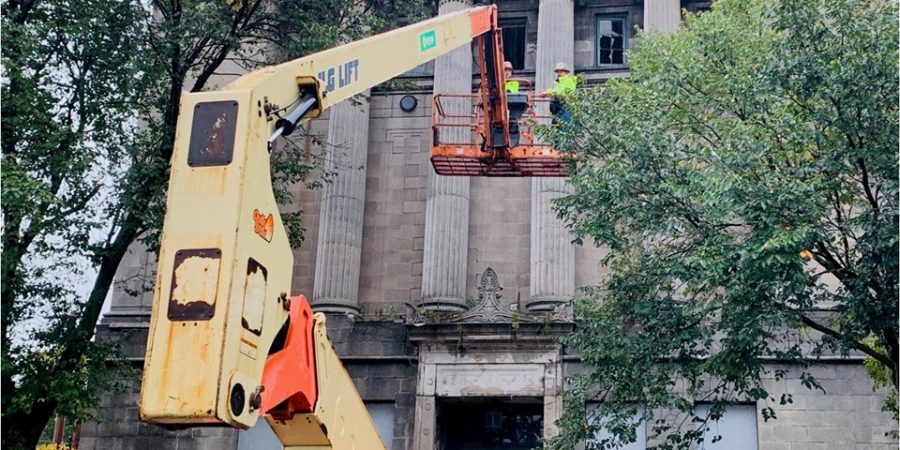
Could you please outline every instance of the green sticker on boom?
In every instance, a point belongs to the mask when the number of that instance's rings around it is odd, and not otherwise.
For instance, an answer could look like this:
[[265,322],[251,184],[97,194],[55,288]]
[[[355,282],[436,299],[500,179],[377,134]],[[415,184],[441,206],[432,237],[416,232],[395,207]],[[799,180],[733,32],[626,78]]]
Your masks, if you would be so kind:
[[437,46],[436,30],[430,30],[420,34],[420,51],[424,52],[433,48]]

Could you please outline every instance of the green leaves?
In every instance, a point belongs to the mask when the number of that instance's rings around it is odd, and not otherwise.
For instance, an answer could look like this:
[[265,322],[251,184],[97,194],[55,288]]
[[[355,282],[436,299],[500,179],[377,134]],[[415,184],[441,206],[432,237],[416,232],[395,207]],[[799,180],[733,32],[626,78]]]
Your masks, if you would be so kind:
[[[710,12],[688,17],[680,30],[672,34],[642,33],[637,47],[629,56],[632,76],[578,91],[570,106],[574,118],[569,126],[541,130],[554,147],[577,155],[571,180],[576,191],[555,205],[577,236],[609,248],[610,277],[576,304],[585,322],[565,343],[579,352],[591,373],[573,378],[560,437],[549,444],[561,449],[591,436],[599,421],[611,427],[624,427],[617,410],[637,402],[645,406],[644,419],[651,420],[653,410],[675,410],[694,417],[694,402],[711,402],[717,412],[729,402],[767,400],[772,404],[791,402],[788,394],[767,392],[761,379],[782,376],[764,362],[771,357],[803,364],[821,354],[865,353],[889,371],[892,387],[897,387],[898,188],[897,26],[892,5],[860,1],[720,0]],[[665,422],[654,425],[663,448],[684,448],[701,437],[707,417],[695,417],[694,427]],[[579,410],[590,397],[601,401],[600,416],[592,421]],[[800,375],[807,388],[819,388],[817,381],[805,372]],[[871,334],[878,342],[863,342]]]
[[[141,100],[141,72],[144,66],[139,59],[144,39],[142,24],[147,15],[138,5],[125,2],[112,3],[88,0],[83,2],[7,2],[3,4],[4,45],[2,55],[4,65],[2,138],[3,242],[2,267],[2,353],[3,418],[19,425],[4,429],[3,445],[16,448],[34,440],[57,404],[63,403],[62,413],[80,417],[98,397],[98,386],[110,386],[107,375],[115,353],[108,347],[90,342],[90,335],[78,334],[78,318],[86,306],[84,274],[102,254],[104,232],[116,228],[115,190],[110,183],[121,175],[133,145],[136,126],[131,114]],[[90,331],[97,320],[87,317]],[[94,301],[98,310],[105,294]]]
[[[182,90],[201,91],[224,85],[222,76],[288,60],[372,33],[400,19],[422,14],[422,0],[381,1],[377,0],[235,0],[187,0],[136,2],[11,0],[2,4],[3,47],[2,183],[3,199],[2,278],[2,382],[4,418],[21,426],[4,428],[2,446],[30,448],[55,409],[73,416],[81,415],[116,378],[106,375],[117,352],[91,339],[121,259],[134,239],[140,237],[151,250],[157,247],[163,218],[170,160]],[[319,162],[291,144],[273,157],[273,180],[280,200],[286,204],[290,185],[316,178]],[[300,245],[303,232],[298,211],[284,215],[293,245]]]

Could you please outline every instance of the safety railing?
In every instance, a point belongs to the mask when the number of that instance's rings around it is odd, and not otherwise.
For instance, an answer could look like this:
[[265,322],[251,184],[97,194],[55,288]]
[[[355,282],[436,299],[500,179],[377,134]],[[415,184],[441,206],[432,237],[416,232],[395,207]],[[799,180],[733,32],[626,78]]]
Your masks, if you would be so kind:
[[[479,93],[465,94],[436,94],[433,98],[433,126],[432,161],[437,173],[443,175],[490,176],[566,176],[565,163],[562,156],[536,138],[535,129],[539,124],[550,124],[552,117],[549,113],[550,97],[530,91],[522,93],[527,98],[525,107],[518,119],[510,120],[510,146],[501,148],[488,148],[485,139],[487,133],[484,108],[479,104],[482,97]],[[530,87],[531,83],[527,80],[517,80],[521,85],[523,81]],[[522,108],[520,97],[516,107]],[[515,94],[507,94],[513,99]]]
[[[484,141],[484,129],[483,110],[478,104],[480,97],[477,93],[471,94],[436,94],[433,98],[432,121],[435,134],[434,145],[473,145],[482,146]],[[522,138],[517,145],[540,145],[535,138],[535,128],[539,125],[550,124],[553,116],[549,114],[549,105],[552,99],[544,94],[528,92],[528,107],[518,121],[519,131]],[[469,113],[450,113],[444,101],[449,99],[462,99],[467,100]],[[472,134],[464,133],[443,133],[455,129],[462,129],[471,130]],[[463,140],[446,139],[445,136],[468,136]],[[540,114],[539,111],[548,111]],[[540,105],[546,105],[545,109]]]

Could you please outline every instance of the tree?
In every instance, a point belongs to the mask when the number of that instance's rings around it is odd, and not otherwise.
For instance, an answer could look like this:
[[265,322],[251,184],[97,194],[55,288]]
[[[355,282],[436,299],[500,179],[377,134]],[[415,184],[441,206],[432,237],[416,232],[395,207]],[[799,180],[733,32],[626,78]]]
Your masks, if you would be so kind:
[[118,172],[131,144],[129,111],[139,99],[140,84],[134,82],[141,69],[132,56],[141,53],[141,11],[129,3],[12,1],[3,3],[3,49],[2,192],[3,233],[2,244],[2,343],[3,447],[33,449],[40,432],[61,403],[63,413],[85,408],[86,379],[104,380],[105,366],[91,362],[105,360],[109,347],[89,344],[91,334],[77,336],[91,319],[79,321],[77,316],[98,314],[106,292],[98,292],[93,302],[80,298],[75,285],[83,258],[97,258],[108,266],[110,246],[101,247],[95,234],[108,228],[104,172]]
[[[3,448],[33,449],[46,423],[56,413],[82,418],[114,379],[108,365],[117,355],[113,346],[93,341],[94,330],[117,268],[128,247],[140,237],[154,248],[164,212],[164,198],[181,92],[206,90],[228,62],[242,71],[296,57],[380,30],[392,21],[421,12],[420,0],[234,0],[158,0],[143,2],[8,0],[2,4],[3,26],[2,216],[2,352]],[[312,167],[304,154],[290,145],[273,153],[273,180],[280,188],[278,198],[289,201],[284,185],[308,180]],[[284,217],[295,245],[302,239],[299,212]]]
[[[791,393],[767,390],[763,377],[784,378],[785,372],[765,363],[772,359],[797,362],[807,388],[821,388],[806,364],[820,355],[864,355],[896,394],[898,383],[898,95],[896,2],[859,0],[719,0],[710,11],[689,16],[674,34],[643,33],[629,59],[630,77],[578,92],[568,101],[572,122],[543,132],[555,148],[573,152],[572,194],[559,200],[556,207],[579,239],[609,247],[609,276],[575,303],[583,322],[564,342],[581,355],[587,372],[568,380],[560,436],[548,443],[551,448],[570,448],[588,439],[588,448],[607,448],[633,439],[638,420],[648,420],[661,448],[683,448],[702,440],[710,421],[719,419],[730,401],[763,401],[770,405],[791,403]],[[686,421],[655,421],[654,411],[671,411]],[[594,439],[601,426],[614,434],[609,440]],[[707,413],[694,410],[695,401],[711,402]],[[777,418],[775,407],[763,408],[764,419]],[[585,410],[585,401],[599,402],[598,409]]]

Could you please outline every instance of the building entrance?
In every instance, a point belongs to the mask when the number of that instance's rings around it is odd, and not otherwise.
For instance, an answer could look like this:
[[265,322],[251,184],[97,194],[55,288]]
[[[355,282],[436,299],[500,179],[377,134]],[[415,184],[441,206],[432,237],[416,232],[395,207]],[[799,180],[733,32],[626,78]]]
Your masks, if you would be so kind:
[[527,450],[541,446],[543,431],[543,405],[539,398],[502,399],[496,398],[473,399],[469,398],[444,399],[438,402],[437,414],[440,448],[446,450]]

